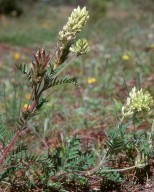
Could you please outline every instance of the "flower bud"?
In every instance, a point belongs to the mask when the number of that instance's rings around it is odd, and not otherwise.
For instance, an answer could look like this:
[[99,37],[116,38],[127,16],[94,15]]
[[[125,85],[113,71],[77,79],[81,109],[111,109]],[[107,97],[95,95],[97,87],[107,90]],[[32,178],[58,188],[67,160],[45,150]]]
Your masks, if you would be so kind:
[[70,49],[70,51],[76,53],[77,55],[77,56],[88,53],[89,52],[89,48],[88,43],[86,39],[79,39],[76,43],[74,47],[73,45]]

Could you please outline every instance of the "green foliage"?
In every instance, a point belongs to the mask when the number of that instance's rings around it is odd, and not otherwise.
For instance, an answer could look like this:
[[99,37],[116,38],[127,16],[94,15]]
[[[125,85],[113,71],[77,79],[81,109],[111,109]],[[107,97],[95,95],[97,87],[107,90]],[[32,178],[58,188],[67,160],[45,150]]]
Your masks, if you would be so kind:
[[7,132],[6,129],[5,129],[3,124],[2,121],[2,117],[0,115],[0,139],[2,143],[3,141],[4,143]]
[[[136,160],[139,156],[139,160],[140,159],[138,163],[147,163],[147,159],[151,158],[153,156],[152,151],[153,151],[153,147],[149,142],[148,136],[146,131],[139,131],[135,132],[127,133],[126,129],[126,125],[120,125],[118,129],[114,130],[109,130],[108,135],[108,137],[106,141],[107,149],[107,155],[109,155],[113,160],[115,156],[116,157],[117,154],[126,154],[127,157],[129,157],[129,162],[133,164],[136,164]],[[111,162],[114,164],[114,161]]]
[[[57,192],[58,191],[69,191],[67,186],[71,186],[75,182],[74,186],[81,188],[88,188],[88,171],[93,169],[98,161],[98,157],[92,149],[94,147],[87,149],[83,149],[79,138],[76,136],[71,138],[66,138],[65,142],[61,144],[58,148],[51,152],[47,155],[29,154],[27,146],[23,142],[19,143],[17,147],[10,153],[5,162],[4,166],[5,170],[0,173],[0,180],[3,186],[10,186],[12,190],[20,191],[24,186],[27,191],[31,189],[35,189],[36,186],[41,188],[43,190],[48,191],[52,190]],[[93,174],[103,178],[102,186],[107,187],[110,182],[110,187],[115,184],[118,185],[126,179],[126,176],[121,172],[126,171],[124,167],[117,169],[117,164],[120,168],[123,161],[123,157],[130,167],[135,164],[134,168],[140,166],[142,163],[142,167],[146,166],[149,159],[153,157],[153,146],[151,146],[147,138],[148,136],[146,131],[132,133],[128,134],[126,131],[126,125],[121,125],[116,130],[107,130],[107,139],[105,144],[103,148],[104,153],[102,155],[102,159],[106,153],[105,163],[100,169],[93,172]],[[3,136],[5,131],[1,125],[1,136]],[[109,167],[107,166],[112,162],[112,166]],[[118,155],[118,159],[116,158]],[[18,175],[18,171],[20,174]]]
[[77,173],[77,172],[86,170],[94,165],[94,161],[95,157],[94,153],[91,151],[82,151],[78,137],[76,136],[77,137],[73,137],[71,140],[69,139],[66,140],[66,144],[63,144],[57,149],[53,152],[52,157],[55,164],[55,166],[57,170],[62,169],[59,167],[63,166],[63,171],[69,173]]
[[15,132],[11,130],[11,131],[6,129],[6,127],[5,127],[3,122],[4,122],[3,120],[3,116],[0,115],[0,145],[3,145],[0,147],[1,151],[2,149],[1,154],[2,152],[7,145],[11,140],[14,133]]
[[88,0],[88,2],[87,2],[90,9],[91,17],[92,20],[95,20],[102,19],[104,15],[106,12],[109,0],[100,0],[102,1],[98,0]]
[[104,182],[114,181],[112,182],[119,183],[124,182],[124,179],[123,179],[121,174],[115,171],[115,172],[104,173],[102,170],[102,174],[100,170],[99,175],[103,176],[106,181]]

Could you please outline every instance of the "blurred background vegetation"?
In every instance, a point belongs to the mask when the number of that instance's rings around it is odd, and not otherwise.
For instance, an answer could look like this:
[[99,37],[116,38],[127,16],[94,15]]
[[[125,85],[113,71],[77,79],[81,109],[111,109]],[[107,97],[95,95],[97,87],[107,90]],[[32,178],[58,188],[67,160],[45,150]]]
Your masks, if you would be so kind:
[[[137,1],[139,0],[101,0],[103,1],[97,0],[47,0],[0,0],[0,22],[1,26],[0,33],[0,42],[6,42],[19,45],[26,46],[32,43],[45,43],[50,44],[55,38],[60,26],[67,20],[64,19],[73,8],[79,5],[82,6],[87,6],[90,14],[90,19],[89,26],[91,25],[94,30],[89,30],[90,34],[94,33],[97,29],[97,34],[104,33],[104,30],[108,30],[104,23],[111,22],[111,30],[107,31],[110,35],[118,24],[119,20],[126,19],[129,17],[128,22],[133,19],[137,20],[142,17],[148,16],[148,20],[151,18],[150,13],[152,13],[154,9],[154,1],[152,0],[145,1],[143,0]],[[98,35],[94,37],[97,39]],[[53,22],[56,20],[58,22]]]

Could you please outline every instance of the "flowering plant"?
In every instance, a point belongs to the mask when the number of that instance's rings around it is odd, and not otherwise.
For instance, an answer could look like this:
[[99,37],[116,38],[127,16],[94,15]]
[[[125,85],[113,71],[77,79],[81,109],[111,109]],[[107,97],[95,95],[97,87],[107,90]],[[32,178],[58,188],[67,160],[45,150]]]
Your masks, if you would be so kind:
[[130,116],[136,114],[138,112],[145,111],[149,111],[151,106],[153,102],[152,96],[150,95],[148,91],[144,92],[142,89],[138,90],[137,90],[135,86],[129,94],[129,97],[127,98],[126,105],[122,107],[122,112],[123,116]]
[[83,8],[78,7],[74,9],[71,15],[68,19],[68,21],[61,31],[59,32],[57,46],[55,51],[53,57],[52,57],[50,52],[47,54],[44,48],[38,49],[36,53],[33,54],[34,58],[30,71],[25,64],[17,64],[18,69],[22,71],[23,74],[27,77],[31,91],[29,103],[24,105],[23,110],[17,123],[17,127],[16,132],[9,144],[4,151],[4,152],[0,158],[0,165],[2,164],[8,153],[15,142],[21,131],[26,128],[27,121],[36,114],[36,113],[42,106],[47,100],[42,96],[44,91],[56,85],[67,83],[72,83],[75,85],[77,85],[76,77],[65,77],[61,79],[58,79],[58,75],[61,71],[59,71],[59,65],[62,65],[67,59],[70,51],[75,52],[77,56],[87,53],[89,50],[88,44],[86,40],[78,40],[74,48],[73,44],[77,37],[77,33],[81,32],[87,21],[89,17],[88,12],[85,7]]

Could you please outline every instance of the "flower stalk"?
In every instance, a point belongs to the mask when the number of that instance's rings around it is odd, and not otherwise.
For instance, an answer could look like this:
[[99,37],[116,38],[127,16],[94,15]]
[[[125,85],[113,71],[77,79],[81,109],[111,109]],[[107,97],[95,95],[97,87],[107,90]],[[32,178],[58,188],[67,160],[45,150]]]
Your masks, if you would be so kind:
[[[62,83],[66,83],[70,82],[71,84],[73,78],[62,80],[57,80],[57,75],[71,63],[69,61],[62,69],[58,71],[57,67],[62,64],[66,61],[71,50],[70,49],[74,42],[76,38],[77,33],[79,33],[82,29],[86,23],[89,17],[88,12],[85,7],[82,10],[79,6],[78,8],[74,9],[66,24],[63,28],[59,33],[58,37],[58,41],[55,53],[52,58],[50,53],[46,54],[45,49],[38,49],[36,53],[33,54],[34,60],[31,68],[29,72],[25,65],[21,64],[17,65],[18,69],[21,70],[24,75],[28,78],[31,89],[31,96],[28,103],[27,107],[21,114],[18,122],[17,123],[17,129],[14,136],[0,159],[0,165],[2,165],[5,158],[16,141],[21,131],[26,128],[27,121],[32,117],[35,111],[39,110],[46,100],[42,96],[43,92],[51,87]],[[89,50],[88,45],[86,40],[79,40],[76,47],[72,48],[77,55],[78,56],[87,53]],[[53,60],[51,64],[51,59]]]

